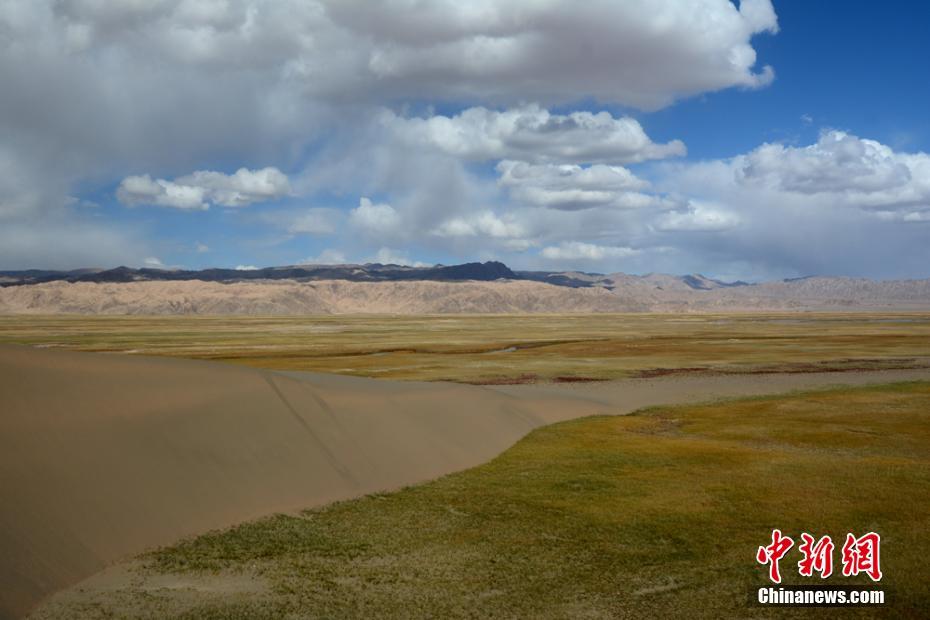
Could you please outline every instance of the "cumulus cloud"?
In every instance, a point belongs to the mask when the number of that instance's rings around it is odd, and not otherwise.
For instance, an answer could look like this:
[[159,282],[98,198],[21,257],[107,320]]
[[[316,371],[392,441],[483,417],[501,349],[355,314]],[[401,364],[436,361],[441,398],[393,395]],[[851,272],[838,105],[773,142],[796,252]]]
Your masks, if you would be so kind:
[[160,179],[154,180],[148,175],[132,176],[123,179],[117,191],[117,196],[120,202],[127,206],[145,205],[160,206],[184,209],[195,209],[204,210],[210,207],[205,201],[206,190],[201,187],[189,186]]
[[777,31],[777,18],[769,0],[744,0],[738,8],[728,0],[673,0],[622,2],[599,0],[584,2],[522,0],[470,3],[434,0],[413,3],[400,0],[373,5],[362,0],[335,0],[326,3],[327,15],[357,44],[333,67],[309,61],[299,67],[302,77],[327,84],[336,70],[345,73],[340,86],[355,97],[371,83],[395,97],[414,89],[427,96],[452,100],[481,100],[502,103],[536,100],[545,104],[575,101],[581,92],[598,100],[647,109],[661,108],[680,97],[735,86],[754,88],[770,83],[774,72],[767,66],[756,72],[756,54],[749,41],[756,33]]
[[560,1],[516,0],[462,4],[448,0],[394,1],[374,4],[360,0],[292,0],[265,4],[254,0],[108,3],[87,0],[37,1],[14,2],[10,26],[31,32],[39,25],[53,28],[58,49],[74,54],[104,53],[114,49],[163,64],[224,71],[275,71],[315,97],[355,101],[363,99],[406,99],[481,100],[502,103],[533,100],[554,104],[577,100],[581,92],[600,100],[648,109],[662,107],[681,97],[736,86],[753,88],[769,83],[773,73],[768,66],[756,71],[756,54],[749,41],[756,33],[777,31],[777,18],[769,0],[744,0],[738,8],[728,0],[660,0],[617,3],[604,0],[582,3]]
[[228,207],[241,207],[282,197],[290,194],[290,186],[287,176],[275,168],[270,167],[258,170],[241,168],[231,175],[210,171],[198,171],[171,181],[160,179],[154,180],[148,175],[125,177],[117,189],[117,198],[123,204],[129,206],[145,205],[205,210],[212,204]]
[[367,197],[361,197],[359,206],[350,212],[349,221],[352,226],[370,234],[390,234],[397,231],[401,221],[398,213],[390,204],[374,203]]
[[862,139],[844,132],[832,130],[822,133],[817,143],[802,148],[790,147],[780,144],[765,144],[740,159],[739,179],[745,183],[757,183],[787,191],[809,194],[829,192],[849,192],[864,194],[894,190],[912,182],[912,166],[916,168],[927,164],[924,159],[896,154],[891,148],[873,140]]
[[608,166],[600,164],[584,167],[576,165],[531,164],[506,160],[499,163],[496,169],[500,175],[499,184],[509,189],[513,198],[521,203],[534,206],[571,211],[598,207],[635,208],[660,205],[662,201],[659,197],[639,191],[649,189],[649,183],[637,177],[627,169],[619,166]]
[[228,207],[241,207],[257,202],[263,202],[286,196],[291,192],[288,177],[275,167],[267,167],[259,170],[238,169],[232,176],[210,171],[199,171],[187,176],[176,179],[175,184],[203,188],[212,203]]
[[[828,131],[811,145],[766,144],[736,157],[702,162],[670,162],[686,152],[681,141],[654,142],[639,121],[613,112],[570,111],[578,101],[597,109],[653,110],[694,95],[732,87],[755,88],[769,83],[774,73],[757,60],[751,37],[777,30],[777,18],[769,0],[500,1],[394,0],[375,4],[358,0],[256,2],[250,0],[105,3],[94,0],[9,0],[0,7],[0,262],[4,267],[139,264],[168,246],[148,240],[143,232],[108,221],[114,212],[99,195],[70,197],[84,187],[105,196],[115,185],[121,202],[184,209],[239,207],[297,194],[307,199],[368,196],[346,214],[317,210],[283,213],[272,224],[292,235],[341,235],[318,258],[343,263],[347,255],[407,263],[423,249],[434,255],[524,257],[528,260],[577,262],[604,269],[616,266],[756,275],[925,273],[930,202],[930,156],[908,153],[848,132]],[[103,202],[95,215],[79,207],[81,197]],[[231,166],[245,168],[231,175],[211,171]],[[292,185],[283,172],[303,169]],[[190,237],[173,246],[191,248]]]
[[[71,228],[70,242],[7,257],[5,265],[48,264],[71,245],[83,243],[86,251],[67,255],[85,257],[79,264],[113,264],[112,245],[95,243],[121,229],[105,209],[93,219],[77,211],[81,201],[68,201],[75,191],[111,187],[136,170],[150,171],[153,178],[169,178],[180,171],[202,168],[210,161],[273,165],[289,162],[281,156],[297,141],[305,141],[319,118],[310,103],[292,89],[280,88],[280,73],[245,70],[218,71],[216,66],[188,64],[183,58],[169,61],[153,50],[159,37],[147,38],[157,30],[166,33],[178,27],[170,21],[179,3],[119,3],[11,0],[0,5],[0,132],[4,137],[0,152],[1,169],[4,148],[10,149],[19,173],[10,195],[4,197],[0,180],[0,215],[17,211],[18,228],[36,228],[36,237],[52,220],[83,221]],[[137,236],[126,245],[137,248],[118,262],[137,265],[145,258]],[[161,197],[168,202],[199,209],[195,197]],[[296,101],[304,103],[298,115]]]
[[740,219],[736,214],[720,206],[692,200],[684,209],[670,211],[659,217],[656,226],[658,230],[666,232],[696,231],[705,232],[719,232],[728,230],[739,225]]
[[799,147],[777,144],[764,144],[748,153],[725,159],[669,167],[678,188],[693,195],[707,191],[737,193],[747,196],[774,197],[789,205],[806,205],[810,208],[836,206],[879,211],[918,212],[930,210],[930,155],[921,152],[913,153],[896,152],[892,148],[877,141],[858,137],[842,131],[831,130],[822,133],[816,143]]
[[[926,226],[930,219],[930,154],[898,151],[876,141],[833,130],[824,132],[812,145],[766,144],[731,158],[693,162],[660,162],[649,169],[651,184],[637,177],[628,168],[598,164],[587,166],[505,160],[496,165],[499,186],[508,192],[511,203],[492,212],[520,232],[497,240],[464,215],[448,219],[438,230],[451,245],[462,239],[502,253],[513,252],[506,261],[525,268],[582,268],[602,271],[627,270],[713,273],[732,278],[755,279],[817,274],[854,274],[886,277],[904,273],[924,276],[930,248],[926,243]],[[618,196],[643,196],[645,209],[616,209]]]
[[684,144],[676,139],[666,144],[655,144],[647,135],[638,121],[629,117],[614,118],[610,113],[579,111],[563,115],[551,113],[538,105],[529,105],[497,112],[481,107],[470,108],[452,117],[437,115],[426,118],[402,118],[387,112],[382,118],[401,138],[417,145],[435,147],[451,155],[468,160],[489,160],[512,159],[534,162],[603,163],[621,164],[684,155],[686,151]]
[[448,220],[434,230],[433,234],[442,237],[471,237],[479,235],[483,235],[495,238],[521,238],[525,233],[524,227],[513,219],[512,215],[506,215],[502,218],[491,211],[482,211],[470,217],[459,217]]
[[[750,152],[726,159],[662,166],[657,184],[663,190],[688,197],[687,207],[664,214],[653,227],[661,241],[678,247],[684,261],[738,264],[744,275],[866,274],[885,277],[897,273],[925,274],[923,263],[930,259],[925,227],[930,215],[930,154],[899,152],[879,142],[832,129],[821,134],[817,142],[803,146],[764,144]],[[693,235],[694,231],[719,231],[710,237]]]
[[[757,66],[751,39],[756,33],[777,31],[777,19],[768,0],[670,0],[576,3],[565,0],[458,3],[447,0],[393,1],[377,4],[347,0],[100,2],[96,0],[9,0],[0,7],[0,180],[0,216],[8,230],[30,230],[37,240],[50,221],[76,222],[77,203],[68,199],[79,188],[113,188],[124,204],[200,210],[214,205],[240,207],[288,195],[287,178],[273,173],[305,166],[307,154],[352,142],[356,149],[347,160],[356,162],[384,145],[347,139],[364,118],[378,117],[384,107],[421,109],[432,103],[487,107],[409,126],[411,144],[427,144],[447,157],[384,164],[368,192],[393,205],[400,225],[389,243],[397,246],[402,237],[433,230],[449,219],[474,217],[464,205],[490,191],[454,162],[488,156],[539,163],[626,163],[682,154],[681,143],[653,144],[635,120],[591,113],[551,114],[544,107],[590,100],[650,111],[685,97],[731,87],[758,87],[771,80],[771,69]],[[18,243],[3,247],[4,265],[27,266],[53,252],[91,264],[116,260],[139,263],[147,254],[139,240],[100,245],[118,236],[120,227],[83,217],[67,242],[29,250]],[[442,123],[475,135],[475,146],[457,145],[442,136]],[[294,234],[324,234],[325,226],[311,220],[296,224]],[[358,188],[366,173],[349,165],[342,184]],[[231,164],[247,167],[232,175],[207,171]],[[311,184],[311,191],[328,191],[332,187]],[[440,205],[441,187],[447,187],[447,200]],[[86,252],[64,251],[83,243]]]
[[627,247],[615,247],[575,241],[565,241],[556,246],[549,246],[542,249],[540,254],[547,259],[572,261],[576,260],[591,261],[600,261],[607,259],[625,258],[639,254],[638,250]]

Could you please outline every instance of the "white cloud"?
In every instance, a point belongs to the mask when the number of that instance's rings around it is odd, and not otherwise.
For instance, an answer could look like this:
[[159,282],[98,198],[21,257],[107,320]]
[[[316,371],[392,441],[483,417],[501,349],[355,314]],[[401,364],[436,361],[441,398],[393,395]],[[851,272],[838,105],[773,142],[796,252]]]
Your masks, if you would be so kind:
[[286,196],[291,192],[288,177],[275,167],[267,167],[259,170],[238,169],[232,176],[210,171],[197,171],[190,175],[176,179],[175,183],[186,186],[203,188],[211,202],[227,207],[239,207],[258,202],[263,202]]
[[542,249],[540,253],[546,259],[570,261],[574,260],[597,261],[614,258],[626,258],[639,254],[638,250],[627,247],[615,247],[575,241],[565,241],[556,246],[549,246]]
[[[168,246],[108,221],[106,208],[93,215],[67,198],[83,187],[119,186],[122,201],[186,209],[247,205],[293,194],[282,171],[307,167],[293,187],[303,196],[370,196],[349,214],[329,219],[325,212],[289,213],[275,225],[291,234],[340,234],[341,217],[349,220],[340,249],[355,257],[375,254],[381,246],[410,249],[410,254],[384,258],[404,260],[420,251],[469,257],[539,249],[526,257],[638,265],[659,246],[674,248],[647,269],[723,270],[745,275],[799,273],[927,273],[926,225],[930,217],[930,158],[842,132],[827,132],[811,146],[766,145],[732,158],[705,162],[649,164],[650,185],[623,166],[685,154],[680,142],[655,143],[636,120],[616,113],[564,112],[580,100],[606,110],[653,110],[683,98],[730,87],[758,88],[772,80],[772,70],[757,65],[751,37],[778,27],[768,0],[636,0],[386,1],[338,0],[111,2],[92,0],[9,0],[0,4],[0,257],[3,267],[137,264]],[[230,175],[202,171],[230,164],[269,167]],[[499,184],[471,162],[499,162]],[[453,111],[437,117],[425,112],[432,103]]]
[[575,165],[541,165],[505,160],[496,165],[500,175],[499,184],[509,189],[513,198],[523,204],[540,207],[572,211],[598,207],[635,208],[661,205],[663,201],[659,197],[639,191],[649,189],[649,183],[638,178],[625,168],[598,164],[586,167]]
[[691,201],[685,209],[667,212],[658,218],[656,229],[665,232],[683,232],[687,231],[706,232],[719,232],[728,230],[739,225],[740,219],[737,215],[718,205],[709,204],[696,201]]
[[155,257],[146,257],[143,262],[146,267],[161,269],[165,268],[164,264],[159,258]]
[[822,133],[817,142],[807,146],[797,147],[780,144],[764,144],[748,153],[728,159],[667,167],[676,189],[695,196],[705,193],[739,193],[747,203],[763,198],[775,198],[785,205],[798,205],[810,209],[840,206],[865,210],[902,211],[906,212],[930,210],[930,155],[921,152],[911,153],[896,152],[892,148],[877,141],[858,137],[841,131],[832,130]]
[[339,85],[351,97],[374,86],[395,97],[417,89],[418,96],[499,102],[540,101],[552,104],[578,100],[582,93],[599,100],[648,109],[660,108],[683,96],[735,86],[756,88],[772,81],[771,67],[754,73],[756,54],[749,42],[754,33],[777,31],[777,20],[769,0],[744,0],[738,8],[728,0],[643,0],[628,2],[601,0],[582,2],[522,0],[457,3],[451,0],[397,1],[374,4],[360,0],[334,0],[326,3],[328,16],[350,36],[356,50],[344,50],[334,67],[310,61],[300,67],[300,76],[328,84],[337,71],[344,73]]
[[118,200],[127,206],[146,205],[169,207],[181,209],[190,209],[205,210],[210,207],[205,201],[206,191],[202,188],[183,185],[160,179],[155,181],[148,175],[126,177],[120,184],[117,193]]
[[389,234],[395,232],[400,224],[400,218],[398,212],[389,204],[373,203],[368,197],[361,197],[359,206],[351,211],[349,217],[350,224],[362,230],[372,234]]
[[[930,154],[899,152],[879,142],[838,131],[826,131],[815,143],[804,146],[765,144],[745,154],[727,159],[659,166],[656,184],[664,191],[687,198],[687,209],[678,209],[659,217],[652,227],[661,242],[677,247],[681,261],[689,261],[697,271],[705,264],[728,264],[745,278],[818,274],[853,274],[885,277],[896,274],[925,274],[930,248],[926,242],[926,221],[930,220]],[[714,235],[693,235],[694,230],[717,230]]]
[[662,107],[683,96],[737,86],[753,88],[767,84],[773,76],[770,67],[755,71],[756,54],[749,41],[756,33],[777,31],[777,19],[769,0],[743,0],[739,8],[728,0],[661,0],[569,2],[565,0],[515,0],[460,3],[449,0],[393,1],[373,4],[362,0],[294,0],[266,3],[255,0],[107,3],[92,0],[14,1],[8,28],[21,35],[47,31],[57,52],[96,57],[118,50],[121,56],[173,70],[177,66],[201,72],[271,72],[314,97],[346,101],[400,99],[482,100],[501,103],[535,100],[556,104],[585,97],[647,109]]
[[256,266],[252,265],[237,265],[234,269],[238,271],[249,271],[256,270],[260,269]]
[[209,246],[203,243],[197,242],[194,247],[195,251],[198,253],[206,253],[210,252],[210,250]]
[[499,112],[481,107],[470,108],[452,117],[437,115],[426,118],[401,118],[386,112],[381,121],[392,128],[402,139],[418,146],[435,147],[453,156],[468,160],[516,159],[535,162],[602,163],[628,163],[684,155],[686,151],[684,144],[677,140],[664,144],[657,144],[651,141],[637,120],[627,117],[615,118],[607,112],[595,113],[580,111],[563,115],[553,114],[537,105],[528,105]]
[[483,211],[469,217],[459,217],[448,220],[434,230],[433,234],[442,237],[468,237],[480,235],[496,238],[519,238],[525,234],[524,228],[510,216],[500,217],[491,211]]
[[[913,180],[912,167],[926,166],[928,159],[896,154],[891,148],[873,140],[862,139],[844,132],[835,130],[822,133],[817,143],[804,147],[787,147],[781,144],[764,144],[736,161],[740,181],[747,184],[755,183],[776,189],[807,194],[848,192],[863,194],[892,191],[909,184]],[[930,183],[925,187],[930,191]]]
[[[118,194],[123,202],[196,210],[216,205],[236,207],[288,196],[287,178],[275,171],[298,169],[309,153],[323,153],[309,164],[333,171],[324,156],[345,147],[340,184],[358,194],[379,196],[395,210],[393,237],[376,241],[397,247],[453,218],[474,218],[469,205],[487,205],[494,186],[465,171],[455,157],[475,158],[490,147],[492,156],[551,163],[616,163],[670,156],[682,151],[679,143],[653,144],[635,120],[602,114],[549,114],[543,107],[593,100],[607,106],[653,110],[685,97],[731,87],[757,87],[771,80],[771,70],[757,67],[751,36],[778,28],[768,0],[744,0],[738,8],[728,0],[637,0],[632,2],[545,0],[454,2],[447,0],[364,2],[353,0],[206,0],[106,2],[95,0],[8,0],[0,6],[0,206],[6,230],[33,231],[22,239],[59,239],[63,242],[28,249],[21,242],[0,247],[5,266],[80,259],[85,265],[116,260],[139,262],[148,252],[138,235],[121,244],[118,229],[101,221],[74,226],[69,237],[43,234],[51,222],[75,222],[77,206],[66,201],[79,188],[121,183]],[[419,109],[443,101],[456,107],[485,106],[505,111],[471,111],[488,123],[471,128],[471,116],[455,115],[444,121],[476,133],[477,146],[433,143],[435,131],[425,125],[421,136],[433,145],[428,154],[397,142],[382,125],[376,143],[356,139],[384,106]],[[227,164],[270,167],[227,175],[206,171],[176,178],[179,171],[214,169]],[[310,183],[302,190],[327,192],[333,185]],[[312,235],[323,228],[307,222],[294,225]],[[370,173],[358,161],[375,161],[379,166]]]
[[230,175],[212,171],[198,171],[171,181],[160,179],[154,180],[148,175],[126,177],[117,188],[117,199],[126,206],[145,205],[204,210],[213,204],[229,207],[242,207],[257,202],[263,202],[288,195],[290,191],[288,177],[275,168],[270,167],[254,171],[242,168]]
[[332,249],[324,249],[318,256],[305,258],[297,262],[298,265],[322,265],[345,264],[349,262],[346,257],[345,254],[338,250]]

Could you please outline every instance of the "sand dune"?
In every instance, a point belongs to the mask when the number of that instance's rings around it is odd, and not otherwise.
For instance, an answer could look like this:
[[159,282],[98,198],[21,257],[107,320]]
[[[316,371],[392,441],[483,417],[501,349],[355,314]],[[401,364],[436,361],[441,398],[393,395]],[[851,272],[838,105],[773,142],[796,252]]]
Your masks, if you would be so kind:
[[[181,537],[277,511],[287,511],[424,480],[486,461],[562,410],[557,400],[531,402],[477,387],[448,384],[390,383],[329,376],[300,380],[275,373],[202,362],[0,347],[0,617],[20,615],[42,597],[95,572],[114,560]],[[601,405],[593,404],[572,410],[594,412]]]
[[584,388],[515,386],[494,388],[448,384],[401,383],[306,373],[284,374],[205,362],[0,346],[0,617],[18,617],[48,595],[147,548],[278,511],[288,511],[421,481],[485,462],[540,424],[596,413],[623,413],[646,404],[697,400],[715,396],[772,392],[801,386],[925,377],[929,373],[818,375],[641,380]]

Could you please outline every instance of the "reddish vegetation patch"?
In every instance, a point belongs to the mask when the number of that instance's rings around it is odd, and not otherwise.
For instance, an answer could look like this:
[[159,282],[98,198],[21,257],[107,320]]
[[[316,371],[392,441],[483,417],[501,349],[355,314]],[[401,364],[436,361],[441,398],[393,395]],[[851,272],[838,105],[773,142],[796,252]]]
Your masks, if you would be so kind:
[[[526,373],[515,376],[487,377],[466,381],[474,385],[510,385],[533,384],[548,381],[534,373]],[[557,376],[547,380],[555,383],[572,383],[595,382],[605,381],[609,379],[594,377],[564,375],[566,376]]]
[[732,374],[797,374],[831,372],[855,372],[881,370],[919,369],[928,367],[927,362],[911,358],[869,358],[867,359],[854,359],[828,360],[817,362],[789,363],[773,365],[738,367],[703,367],[657,368],[643,370],[633,374],[633,378],[650,378],[674,375],[701,375],[708,376]]
[[632,375],[635,378],[651,378],[671,375],[688,374],[710,374],[711,369],[699,367],[684,367],[680,368],[659,368],[647,369],[637,372]]
[[553,382],[558,383],[592,382],[604,381],[607,379],[594,377],[576,376],[557,376],[552,379]]
[[487,378],[481,378],[468,381],[468,383],[476,385],[508,385],[531,384],[539,382],[539,375],[531,373],[527,373],[516,376],[506,376]]

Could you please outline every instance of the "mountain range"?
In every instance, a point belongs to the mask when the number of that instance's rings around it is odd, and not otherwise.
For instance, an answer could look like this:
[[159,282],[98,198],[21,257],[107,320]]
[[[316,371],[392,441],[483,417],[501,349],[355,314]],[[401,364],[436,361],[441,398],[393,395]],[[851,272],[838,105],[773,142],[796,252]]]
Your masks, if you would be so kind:
[[930,310],[930,279],[878,281],[861,278],[816,276],[758,283],[727,282],[697,274],[679,276],[663,274],[632,275],[622,273],[602,274],[573,271],[516,271],[497,261],[446,266],[414,267],[390,264],[282,266],[259,269],[206,269],[198,271],[119,267],[111,269],[0,271],[0,313],[155,314],[297,314],[376,313],[416,314],[435,313],[601,312],[699,312],[813,310]]

